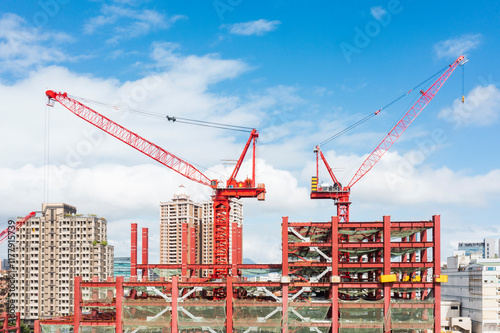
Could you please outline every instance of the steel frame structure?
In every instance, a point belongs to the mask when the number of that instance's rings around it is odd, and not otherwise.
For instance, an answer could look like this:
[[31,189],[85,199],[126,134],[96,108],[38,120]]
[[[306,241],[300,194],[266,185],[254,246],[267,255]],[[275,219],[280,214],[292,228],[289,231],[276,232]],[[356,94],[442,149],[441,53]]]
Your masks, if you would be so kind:
[[[288,217],[282,218],[282,264],[225,264],[222,268],[234,271],[246,269],[281,269],[281,280],[272,282],[252,281],[237,275],[221,279],[204,279],[192,277],[195,270],[218,268],[212,264],[207,265],[191,264],[192,255],[187,247],[182,247],[182,263],[177,265],[150,264],[147,257],[148,249],[147,229],[143,229],[142,263],[135,266],[143,272],[142,277],[132,277],[126,282],[122,276],[106,281],[82,281],[80,277],[75,278],[75,307],[73,316],[36,322],[37,333],[42,325],[70,325],[75,333],[86,327],[96,328],[107,327],[114,328],[116,332],[139,332],[143,329],[157,329],[162,332],[197,332],[201,330],[209,332],[248,332],[267,328],[284,332],[296,332],[306,327],[317,332],[336,332],[364,328],[379,332],[390,332],[394,330],[430,330],[440,333],[440,285],[443,280],[440,274],[440,216],[434,216],[429,221],[391,221],[390,216],[384,216],[382,221],[339,223],[338,217],[334,217],[328,222],[289,222]],[[360,309],[379,312],[379,320],[355,322],[342,317]],[[181,275],[172,277],[170,281],[163,278],[153,281],[148,279],[148,269],[181,269]],[[402,311],[407,315],[418,312],[423,317],[415,321],[394,320],[395,314]],[[207,293],[205,289],[224,290],[224,298],[218,301]],[[351,251],[350,262],[339,262],[339,254],[343,251]],[[325,318],[312,318],[310,309],[327,314]],[[353,297],[347,293],[355,290],[368,291],[362,296]],[[90,299],[82,299],[83,288],[91,289]],[[339,234],[350,234],[349,242],[339,241]],[[132,243],[131,253],[137,255],[137,242]],[[132,225],[132,240],[137,234],[137,225]],[[210,309],[209,315],[196,312],[203,308]],[[257,290],[261,296],[251,296],[250,290]],[[83,308],[92,309],[91,314],[83,314]],[[182,236],[189,237],[189,232],[185,226]],[[149,316],[143,314],[146,308],[152,311]],[[344,272],[349,272],[349,278],[343,278]],[[248,316],[249,311],[260,315]]]

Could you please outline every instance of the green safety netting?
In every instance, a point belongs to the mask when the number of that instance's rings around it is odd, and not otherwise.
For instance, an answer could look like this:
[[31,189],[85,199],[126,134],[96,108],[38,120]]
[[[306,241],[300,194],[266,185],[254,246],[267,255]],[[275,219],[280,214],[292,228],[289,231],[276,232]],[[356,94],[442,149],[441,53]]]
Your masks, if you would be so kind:
[[331,326],[331,319],[326,318],[331,307],[309,302],[303,304],[305,305],[298,305],[297,302],[290,302],[288,306],[288,326],[290,332],[329,332],[329,327],[309,327],[308,323],[322,323]]
[[252,327],[251,323],[265,323],[266,327],[279,328],[281,327],[282,311],[282,307],[281,303],[271,302],[261,302],[254,300],[234,300],[233,307],[233,327],[240,329]]
[[178,303],[178,322],[179,330],[183,329],[208,327],[217,332],[225,332],[226,310],[225,301],[212,301],[210,306],[199,306],[199,300],[187,300]]
[[[379,330],[383,329],[384,319],[383,304],[383,300],[375,301],[357,300],[355,301],[339,301],[339,326],[342,332],[358,332],[358,329],[362,328],[361,326],[371,325],[372,332],[379,332]],[[342,304],[352,304],[354,303],[359,304],[361,307],[343,307]]]
[[414,323],[419,323],[417,324],[427,323],[429,329],[433,328],[434,320],[434,299],[420,300],[412,300],[404,299],[406,300],[391,299],[391,322]]
[[357,242],[362,240],[372,235],[381,231],[383,230],[381,229],[360,230],[358,230],[338,229],[338,233],[342,235],[348,235],[349,237],[349,241],[352,242]]
[[427,249],[425,247],[413,248],[407,248],[402,247],[398,248],[391,248],[391,257],[400,256],[408,254],[410,254],[420,251]]
[[430,228],[415,228],[413,229],[409,229],[395,230],[391,230],[391,237],[398,238],[402,238],[410,236],[428,229]]
[[381,327],[360,328],[356,327],[342,327],[342,325],[347,325],[344,323],[345,324],[340,323],[339,326],[339,333],[381,333],[384,331],[383,326]]
[[166,333],[171,332],[171,330],[170,326],[155,326],[135,325],[123,325],[122,329],[124,333],[133,333],[131,332],[140,333]]
[[111,287],[82,287],[81,289],[83,302],[90,302],[111,303],[115,295],[115,288]]
[[154,305],[148,304],[153,302],[144,301],[146,302],[137,303],[133,305],[127,304],[122,305],[122,319],[124,324],[131,324],[154,323],[170,323],[171,319],[171,309],[170,305],[160,305],[160,303]]
[[114,326],[80,326],[79,328],[79,332],[82,333],[114,333],[116,330]]
[[350,296],[363,296],[376,291],[378,289],[374,288],[339,288],[338,292],[344,294],[346,294]]
[[64,333],[72,333],[74,332],[73,325],[43,325],[42,323],[41,328],[41,333],[57,333],[55,332]]
[[317,327],[297,326],[293,326],[293,325],[288,327],[288,331],[290,332],[299,333],[312,333],[316,332],[321,333],[327,333],[330,331],[330,327]]

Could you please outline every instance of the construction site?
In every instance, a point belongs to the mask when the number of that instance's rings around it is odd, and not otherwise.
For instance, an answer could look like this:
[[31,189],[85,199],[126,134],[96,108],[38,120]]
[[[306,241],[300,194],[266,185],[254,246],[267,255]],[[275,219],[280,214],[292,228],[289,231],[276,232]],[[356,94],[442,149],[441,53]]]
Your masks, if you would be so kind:
[[[131,278],[120,277],[85,281],[76,276],[74,283],[74,308],[70,316],[35,321],[35,332],[111,333],[162,332],[212,332],[298,332],[441,332],[441,283],[447,282],[447,276],[441,274],[440,215],[435,215],[419,221],[393,221],[389,215],[376,217],[371,221],[354,221],[350,219],[350,188],[369,172],[433,98],[455,69],[468,60],[461,56],[443,70],[437,80],[421,91],[419,98],[365,160],[346,187],[341,185],[318,145],[314,150],[316,157],[316,173],[311,179],[311,199],[327,199],[335,203],[338,212],[327,221],[309,222],[294,221],[284,214],[281,223],[281,263],[261,264],[243,264],[243,230],[229,219],[231,200],[243,198],[265,200],[266,186],[256,181],[256,144],[259,133],[253,128],[230,177],[225,181],[210,179],[191,164],[125,128],[64,93],[48,90],[46,94],[51,107],[57,102],[74,114],[142,153],[193,181],[211,187],[213,204],[213,264],[199,264],[192,240],[198,230],[185,223],[182,227],[181,264],[162,264],[149,262],[149,230],[142,227],[141,252],[138,246],[138,224],[131,223]],[[251,150],[252,176],[242,181],[237,180],[239,168]],[[271,272],[278,274],[279,281],[253,281],[249,276],[260,276]],[[166,277],[150,278],[153,269],[170,272]],[[320,168],[326,169],[331,179],[320,181]],[[17,222],[16,228],[20,228],[30,216]],[[366,120],[380,113],[380,109],[367,116]],[[209,272],[208,277],[202,277],[201,271]],[[142,261],[137,260],[140,251]]]

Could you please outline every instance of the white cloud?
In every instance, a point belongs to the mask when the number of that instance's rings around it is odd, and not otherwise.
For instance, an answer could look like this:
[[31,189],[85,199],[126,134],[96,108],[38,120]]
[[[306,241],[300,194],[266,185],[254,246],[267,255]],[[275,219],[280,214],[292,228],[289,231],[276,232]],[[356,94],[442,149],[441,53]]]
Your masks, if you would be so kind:
[[378,20],[383,17],[386,13],[386,10],[382,7],[380,6],[370,7],[370,12],[373,17]]
[[461,100],[455,99],[452,106],[444,109],[439,113],[439,117],[449,122],[453,123],[456,127],[465,126],[487,126],[495,123],[498,119],[500,111],[500,91],[494,84],[490,84],[487,86],[478,86],[471,90],[465,98],[464,104]]
[[475,34],[465,34],[458,37],[439,42],[434,45],[434,50],[438,58],[443,58],[447,57],[456,58],[461,55],[471,50],[476,48],[481,43],[483,36],[479,33]]
[[22,18],[14,14],[7,13],[0,16],[0,73],[5,72],[20,76],[37,67],[49,63],[63,62],[72,59],[58,46],[62,43],[72,42],[72,38],[66,34],[62,33],[43,32],[38,28],[32,27]]
[[265,19],[261,19],[253,21],[232,24],[228,25],[224,25],[221,27],[227,28],[231,34],[248,36],[252,35],[261,36],[269,32],[276,30],[278,26],[281,22],[277,20],[269,21]]
[[175,15],[170,17],[153,10],[140,10],[122,7],[114,5],[104,5],[101,9],[101,15],[91,18],[84,26],[84,32],[88,34],[94,34],[98,32],[103,33],[102,28],[109,25],[113,25],[111,31],[113,36],[108,39],[106,42],[114,44],[123,39],[130,39],[146,35],[151,32],[157,30],[168,29],[176,22],[187,17],[183,15]]

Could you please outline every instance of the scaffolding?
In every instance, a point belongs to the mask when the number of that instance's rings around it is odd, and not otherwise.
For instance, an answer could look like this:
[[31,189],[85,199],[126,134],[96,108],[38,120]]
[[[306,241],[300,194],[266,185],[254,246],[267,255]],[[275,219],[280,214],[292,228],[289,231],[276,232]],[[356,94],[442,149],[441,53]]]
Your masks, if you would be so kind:
[[[142,264],[136,264],[134,268],[142,270],[143,276],[133,276],[126,282],[122,276],[106,281],[83,281],[79,276],[75,280],[75,301],[74,314],[69,317],[38,321],[35,327],[37,332],[55,332],[59,329],[73,333],[150,332],[216,333],[223,332],[295,332],[440,332],[440,285],[445,279],[440,276],[440,216],[435,216],[429,221],[391,221],[390,216],[384,216],[382,221],[339,223],[336,216],[328,222],[289,222],[286,216],[282,222],[282,264],[232,264],[228,269],[237,273],[245,270],[280,271],[279,279],[272,281],[253,281],[239,275],[216,279],[194,277],[193,272],[204,269],[214,269],[213,265],[199,265],[183,262],[178,265],[149,264],[144,254]],[[182,274],[153,281],[148,279],[148,270],[154,268],[180,270]],[[222,300],[215,297],[217,293],[225,295]],[[142,252],[148,254],[146,241]]]

